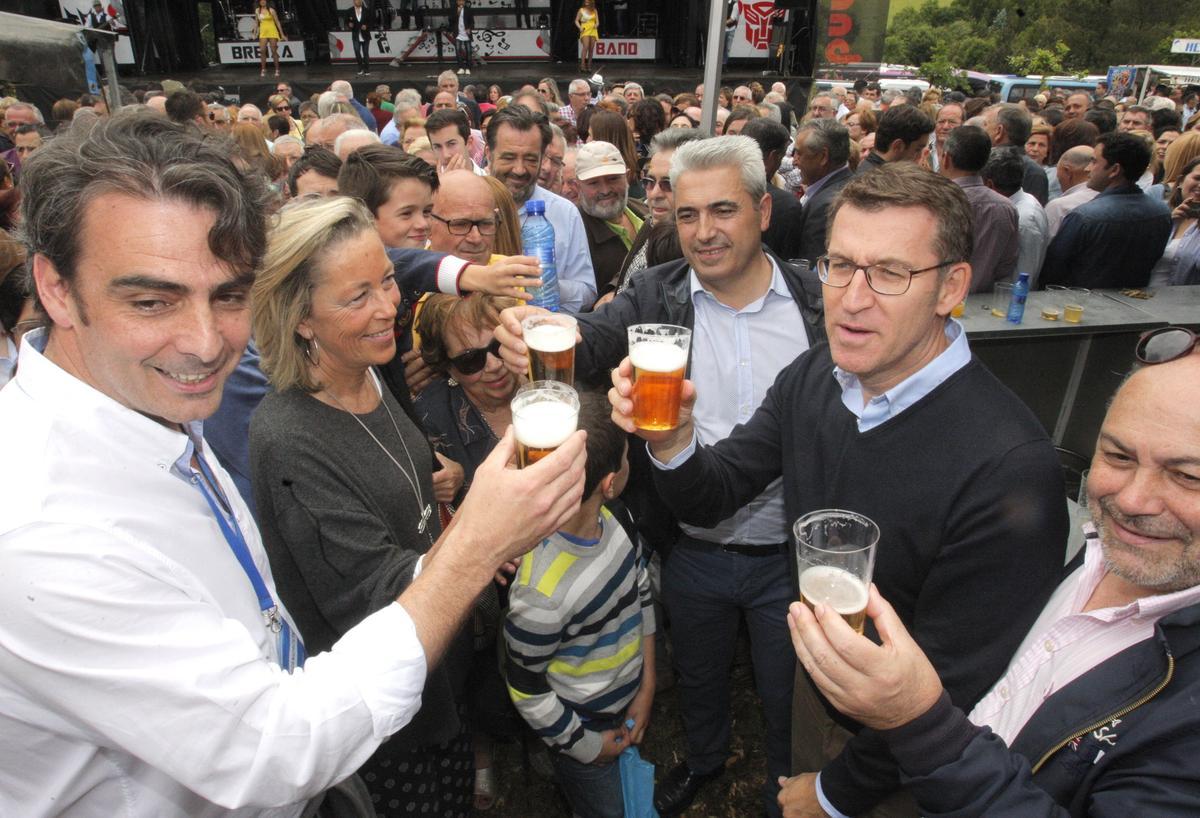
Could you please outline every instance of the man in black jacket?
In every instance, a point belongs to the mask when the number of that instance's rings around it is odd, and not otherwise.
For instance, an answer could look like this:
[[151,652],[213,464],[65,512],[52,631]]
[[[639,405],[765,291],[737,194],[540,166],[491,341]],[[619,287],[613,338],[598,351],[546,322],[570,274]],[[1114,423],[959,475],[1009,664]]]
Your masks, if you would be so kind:
[[805,123],[797,133],[793,153],[793,167],[800,171],[805,190],[801,202],[803,208],[799,231],[797,257],[807,260],[814,268],[818,259],[826,250],[827,218],[830,207],[841,190],[854,176],[848,164],[850,146],[848,129],[834,119],[815,119]]
[[925,814],[1009,816],[1179,816],[1200,814],[1200,775],[1195,768],[1200,742],[1200,555],[1196,548],[1200,522],[1200,358],[1187,331],[1167,327],[1153,341],[1184,357],[1136,371],[1118,391],[1105,418],[1086,485],[1095,526],[1087,524],[1086,548],[1021,643],[1005,674],[970,713],[951,704],[935,671],[883,598],[876,593],[867,608],[885,645],[881,648],[859,638],[827,612],[815,617],[807,610],[792,606],[796,654],[837,709],[880,732],[900,766],[901,775]]
[[772,201],[771,221],[763,236],[763,242],[780,257],[790,259],[797,257],[798,240],[800,235],[801,205],[792,192],[771,183],[781,164],[789,143],[789,132],[783,125],[766,117],[760,117],[746,123],[741,134],[755,140],[760,146],[766,173],[767,189]]
[[[636,431],[632,422],[632,371],[627,359],[613,374],[613,420],[648,440],[655,465],[655,483],[664,501],[683,521],[703,526],[730,514],[781,477],[787,521],[819,508],[851,509],[875,520],[881,531],[873,578],[934,662],[953,701],[969,708],[991,687],[1056,584],[1061,571],[1067,527],[1063,485],[1055,449],[1031,411],[972,357],[963,328],[948,316],[965,295],[970,279],[970,208],[961,188],[909,162],[887,164],[846,184],[834,206],[828,254],[817,268],[823,282],[828,345],[817,346],[784,369],[751,419],[712,445],[697,436],[687,408],[704,390],[685,381],[680,425],[672,432]],[[802,672],[795,682],[793,746],[794,787],[802,815],[831,813],[916,816],[884,740],[874,731],[827,711]]]
[[[771,203],[759,146],[746,136],[686,142],[674,152],[670,171],[676,224],[685,259],[637,272],[609,304],[578,316],[582,340],[576,350],[576,379],[600,383],[627,354],[627,328],[640,323],[668,323],[692,328],[690,370],[693,380],[706,384],[710,397],[697,405],[697,423],[703,440],[716,443],[750,418],[779,371],[823,337],[816,285],[764,249],[760,238],[770,219]],[[769,779],[764,786],[764,809],[778,817],[778,777],[790,771],[789,731],[795,660],[778,656],[780,631],[786,640],[786,604],[794,597],[786,552],[787,522],[778,485],[760,487],[747,506],[697,526],[670,526],[668,533],[647,530],[668,515],[646,484],[645,447],[630,447],[643,460],[642,491],[625,491],[643,534],[657,547],[673,546],[664,564],[662,600],[672,621],[671,639],[688,747],[687,761],[668,771],[657,787],[656,806],[665,817],[685,810],[702,785],[721,773],[730,751],[729,675],[739,623],[744,618],[750,635],[756,683],[764,705]],[[505,310],[496,333],[505,360],[516,373],[527,371],[526,349],[520,338],[520,319],[536,310],[527,307]]]
[[370,71],[369,55],[372,25],[370,19],[370,10],[363,5],[363,0],[353,0],[353,4],[345,13],[346,28],[350,31],[356,61],[358,68],[357,75],[362,76],[369,75]]

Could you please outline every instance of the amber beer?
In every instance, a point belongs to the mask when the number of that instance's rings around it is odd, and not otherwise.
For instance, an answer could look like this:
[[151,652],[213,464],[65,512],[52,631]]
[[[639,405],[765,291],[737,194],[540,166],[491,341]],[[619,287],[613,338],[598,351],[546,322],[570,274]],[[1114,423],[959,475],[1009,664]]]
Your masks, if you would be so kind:
[[578,422],[579,402],[578,395],[572,387],[558,382],[546,381],[535,381],[520,388],[511,403],[513,428],[517,446],[519,467],[524,468],[533,464],[554,451],[576,430]]
[[528,349],[530,376],[531,381],[555,381],[573,386],[576,333],[576,321],[569,316],[551,315],[540,315],[528,318],[522,323],[524,340]]
[[682,385],[687,364],[691,333],[689,329],[668,325],[637,325],[629,328],[630,358],[634,371],[632,399],[634,424],[637,428],[658,431],[675,429],[678,425]]
[[866,585],[853,574],[839,568],[828,566],[813,566],[802,571],[799,582],[801,601],[811,609],[817,604],[827,605],[840,615],[857,633],[863,633],[865,623],[868,594]]

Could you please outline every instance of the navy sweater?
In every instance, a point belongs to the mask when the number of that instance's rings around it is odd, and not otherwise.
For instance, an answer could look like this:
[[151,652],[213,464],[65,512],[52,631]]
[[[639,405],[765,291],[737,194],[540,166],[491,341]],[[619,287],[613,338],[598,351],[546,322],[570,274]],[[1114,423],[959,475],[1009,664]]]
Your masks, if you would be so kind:
[[[827,344],[806,352],[781,372],[757,412],[726,439],[698,452],[675,471],[656,471],[656,484],[669,507],[685,522],[706,526],[726,518],[782,474],[787,517],[793,520],[816,508],[842,508],[866,514],[882,529],[873,580],[935,665],[953,702],[968,711],[1002,673],[1061,576],[1068,525],[1062,476],[1054,448],[1031,411],[975,359],[894,419],[860,434],[855,416],[843,406]],[[858,734],[823,772],[821,786],[834,805],[847,815],[862,812],[900,786],[896,764],[881,737],[831,711],[832,715]]]

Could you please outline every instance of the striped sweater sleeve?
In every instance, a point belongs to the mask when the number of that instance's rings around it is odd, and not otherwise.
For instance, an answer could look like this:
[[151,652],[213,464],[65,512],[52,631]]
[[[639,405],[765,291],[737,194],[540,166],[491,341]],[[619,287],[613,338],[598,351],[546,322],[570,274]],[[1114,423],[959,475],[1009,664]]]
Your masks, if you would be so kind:
[[509,608],[504,629],[506,648],[505,673],[510,697],[523,718],[540,737],[582,763],[593,762],[603,747],[599,732],[587,731],[580,716],[551,688],[548,669],[561,644],[565,623],[560,620],[551,599],[538,589],[547,587],[546,577],[563,573],[571,555],[560,551],[539,579],[533,576],[533,567],[547,543],[543,544],[523,560],[509,594]]
[[603,534],[596,544],[572,543],[562,535],[554,535],[526,556],[511,589],[509,613],[505,625],[507,679],[510,695],[525,720],[549,744],[582,762],[592,762],[601,750],[601,733],[586,726],[590,720],[620,718],[640,687],[642,672],[642,638],[653,629],[653,615],[644,613],[650,591],[644,567],[632,543],[606,509],[602,510]]

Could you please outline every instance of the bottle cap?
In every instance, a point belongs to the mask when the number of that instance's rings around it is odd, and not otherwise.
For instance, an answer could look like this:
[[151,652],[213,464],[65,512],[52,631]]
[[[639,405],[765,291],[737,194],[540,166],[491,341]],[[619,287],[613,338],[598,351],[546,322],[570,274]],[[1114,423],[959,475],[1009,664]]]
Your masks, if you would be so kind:
[[527,215],[544,215],[545,211],[545,202],[541,200],[531,200],[526,202],[525,207],[525,211]]

